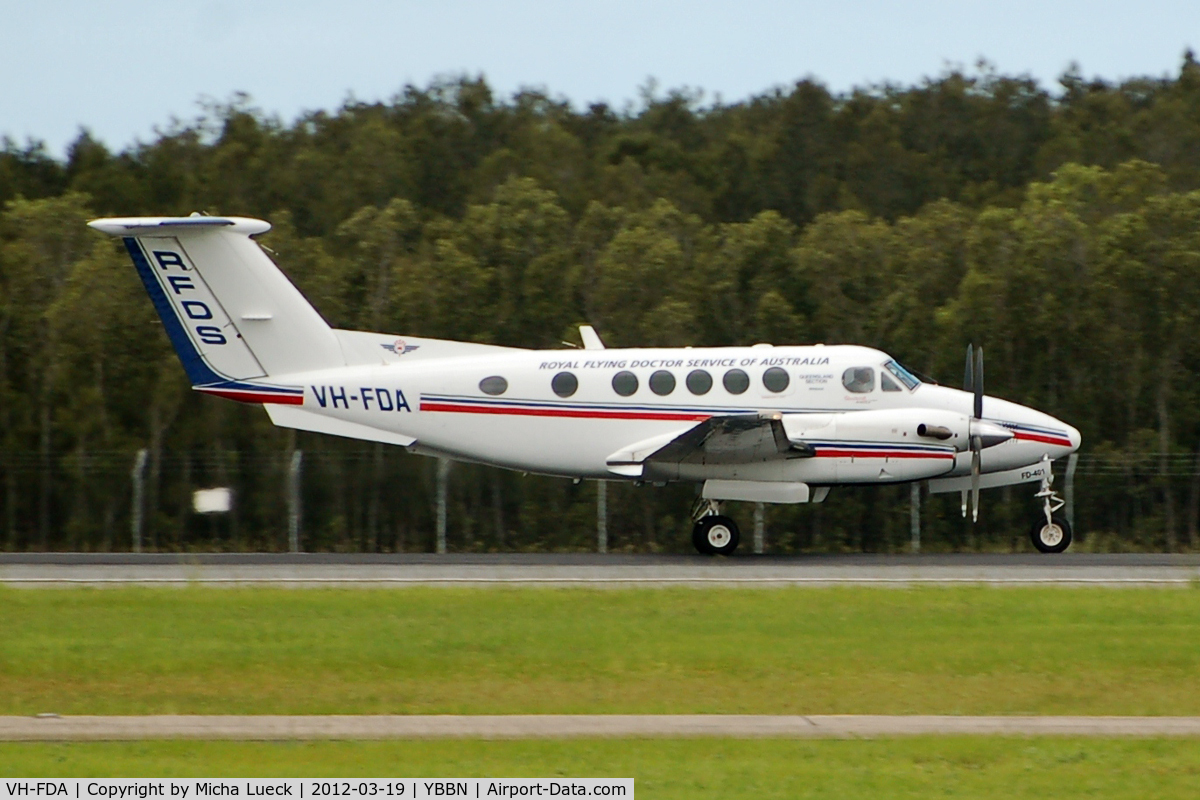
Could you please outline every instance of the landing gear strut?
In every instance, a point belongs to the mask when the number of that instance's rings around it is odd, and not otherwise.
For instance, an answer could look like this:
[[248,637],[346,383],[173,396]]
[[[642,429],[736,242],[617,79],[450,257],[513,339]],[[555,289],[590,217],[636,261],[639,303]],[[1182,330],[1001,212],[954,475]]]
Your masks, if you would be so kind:
[[1072,528],[1066,518],[1056,513],[1066,504],[1051,487],[1054,479],[1048,455],[1042,458],[1046,469],[1041,481],[1041,486],[1035,497],[1043,500],[1043,508],[1032,528],[1030,534],[1032,542],[1036,549],[1043,553],[1061,553],[1068,548],[1072,540]]
[[736,549],[740,540],[740,532],[736,523],[732,518],[719,514],[719,503],[714,500],[700,500],[693,512],[695,520],[692,537],[693,544],[699,553],[706,555],[731,555]]

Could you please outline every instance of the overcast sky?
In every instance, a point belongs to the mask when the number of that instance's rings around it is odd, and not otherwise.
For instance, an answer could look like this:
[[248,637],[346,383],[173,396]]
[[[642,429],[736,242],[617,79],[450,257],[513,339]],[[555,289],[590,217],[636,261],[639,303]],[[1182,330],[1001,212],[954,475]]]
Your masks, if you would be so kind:
[[444,0],[373,2],[369,0],[155,0],[0,0],[0,135],[43,140],[58,155],[83,125],[114,149],[153,138],[155,127],[196,116],[201,96],[225,100],[235,91],[249,92],[256,105],[289,121],[303,110],[336,109],[350,94],[362,100],[387,100],[408,82],[424,86],[436,75],[481,72],[501,95],[532,85],[581,106],[600,99],[617,106],[633,100],[651,76],[664,88],[692,86],[730,102],[812,75],[835,90],[884,81],[908,83],[986,58],[1003,74],[1030,74],[1049,87],[1074,60],[1086,75],[1112,80],[1137,75],[1177,75],[1184,48],[1200,46],[1200,0],[1055,0],[931,1],[835,0],[779,2],[771,0],[594,0],[587,2],[540,0]]

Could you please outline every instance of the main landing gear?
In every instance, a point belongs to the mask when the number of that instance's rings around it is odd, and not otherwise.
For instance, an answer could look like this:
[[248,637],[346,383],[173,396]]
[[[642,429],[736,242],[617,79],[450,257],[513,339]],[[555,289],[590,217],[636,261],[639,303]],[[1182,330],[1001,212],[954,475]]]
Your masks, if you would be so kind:
[[1050,461],[1048,457],[1044,457],[1045,472],[1041,480],[1041,486],[1035,497],[1043,499],[1043,508],[1030,532],[1031,540],[1035,548],[1043,553],[1062,553],[1068,548],[1072,540],[1072,529],[1066,518],[1056,513],[1066,504],[1052,488],[1054,476],[1050,468]]
[[719,503],[714,500],[699,500],[693,514],[695,520],[692,537],[693,544],[699,553],[706,555],[731,555],[736,549],[740,540],[740,532],[733,518],[719,514]]

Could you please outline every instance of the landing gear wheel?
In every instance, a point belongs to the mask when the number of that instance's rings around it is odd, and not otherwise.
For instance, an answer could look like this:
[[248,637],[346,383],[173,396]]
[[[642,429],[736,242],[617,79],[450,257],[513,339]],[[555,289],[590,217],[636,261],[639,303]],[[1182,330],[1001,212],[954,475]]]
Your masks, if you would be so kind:
[[720,515],[707,515],[699,519],[695,524],[693,530],[693,544],[700,553],[706,555],[729,555],[734,552],[740,542],[740,532],[734,520],[726,516]]
[[1043,553],[1061,553],[1068,548],[1072,540],[1072,530],[1066,519],[1058,515],[1053,515],[1051,523],[1047,524],[1044,516],[1040,514],[1030,533],[1032,542],[1036,549]]

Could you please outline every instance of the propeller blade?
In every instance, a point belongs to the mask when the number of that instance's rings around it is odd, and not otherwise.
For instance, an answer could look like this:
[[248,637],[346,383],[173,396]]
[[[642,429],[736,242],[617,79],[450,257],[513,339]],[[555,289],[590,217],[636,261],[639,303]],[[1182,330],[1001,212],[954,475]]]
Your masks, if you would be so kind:
[[980,471],[981,451],[973,446],[971,472],[971,494],[972,522],[977,522],[979,513],[980,485]]
[[983,356],[983,350],[982,346],[975,350],[975,359],[974,382],[973,388],[974,392],[974,417],[978,419],[982,419],[984,379]]
[[968,391],[972,391],[974,387],[973,368],[974,359],[973,352],[973,344],[968,344],[966,355],[966,360],[964,376],[964,390]]

